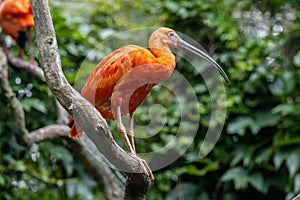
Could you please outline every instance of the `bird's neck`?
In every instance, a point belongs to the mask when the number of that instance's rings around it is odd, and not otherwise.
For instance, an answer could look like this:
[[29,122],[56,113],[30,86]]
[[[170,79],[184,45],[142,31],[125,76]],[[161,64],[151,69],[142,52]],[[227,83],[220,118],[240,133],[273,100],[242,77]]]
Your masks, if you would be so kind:
[[158,41],[148,44],[150,45],[149,46],[150,50],[155,57],[156,57],[156,61],[159,62],[159,63],[171,68],[175,68],[176,63],[175,61],[175,57],[171,51],[168,45]]

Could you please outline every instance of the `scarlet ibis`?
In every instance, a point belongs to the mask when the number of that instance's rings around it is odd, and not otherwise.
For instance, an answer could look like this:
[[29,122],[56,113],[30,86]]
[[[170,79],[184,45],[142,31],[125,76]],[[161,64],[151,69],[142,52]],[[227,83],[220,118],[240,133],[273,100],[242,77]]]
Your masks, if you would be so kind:
[[[171,74],[175,66],[175,57],[169,48],[177,48],[190,52],[211,63],[219,72],[228,83],[228,78],[226,74],[222,69],[209,55],[184,41],[178,35],[174,30],[162,27],[153,32],[149,40],[149,45],[150,51],[139,46],[133,45],[124,46],[116,50],[107,56],[97,65],[88,78],[80,94],[93,104],[105,119],[114,119],[117,121],[118,129],[122,136],[131,155],[135,156],[136,154],[134,142],[134,136],[133,125],[134,121],[133,114],[136,109],[149,93],[153,86],[166,80]],[[71,129],[69,133],[69,137],[80,137],[83,131],[75,124],[72,115],[68,124]],[[136,156],[143,168],[146,173],[153,179],[152,173],[146,162]],[[125,127],[122,122],[122,117],[128,113],[130,114],[129,127],[127,136]]]
[[31,47],[32,41],[30,34],[30,27],[34,26],[34,22],[32,12],[30,1],[31,0],[1,0],[0,3],[0,25],[5,33],[11,36],[13,40],[15,40],[18,45],[20,48],[20,57],[23,58],[24,56],[23,50],[25,46],[26,41],[27,39],[26,32],[27,30],[29,34],[28,39],[30,55],[30,59],[34,64],[34,60]]

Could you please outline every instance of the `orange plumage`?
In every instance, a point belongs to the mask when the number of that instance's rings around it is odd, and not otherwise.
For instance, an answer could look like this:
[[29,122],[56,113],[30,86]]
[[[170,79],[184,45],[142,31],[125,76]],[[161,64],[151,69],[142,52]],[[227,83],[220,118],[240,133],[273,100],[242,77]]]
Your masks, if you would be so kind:
[[[166,28],[158,28],[151,36],[149,40],[149,45],[150,51],[144,48],[134,45],[125,46],[113,52],[102,60],[95,68],[88,78],[80,94],[93,104],[105,119],[115,119],[117,115],[116,110],[120,106],[120,115],[122,116],[128,113],[132,114],[140,104],[146,97],[154,85],[162,82],[170,76],[175,66],[175,57],[169,48],[179,48],[193,53],[213,64],[224,78],[228,82],[228,77],[219,65],[209,56],[205,53],[182,40],[172,29]],[[83,131],[74,124],[72,115],[68,124],[71,128],[69,136],[73,137],[80,137]]]
[[24,48],[27,39],[26,34],[27,29],[30,27],[34,26],[34,22],[32,12],[30,1],[31,0],[2,0],[0,3],[0,25],[5,33],[11,36],[17,43],[20,47],[20,48]]
[[[188,51],[204,59],[213,64],[224,78],[228,82],[228,77],[218,64],[209,56],[204,52],[198,49],[184,41],[171,29],[167,28],[158,28],[151,36],[149,40],[149,45],[150,51],[144,48],[138,46],[132,45],[125,46],[113,52],[102,60],[95,68],[88,78],[82,90],[81,95],[94,105],[104,118],[117,120],[119,130],[131,155],[135,156],[140,163],[144,172],[154,179],[152,172],[147,163],[136,156],[134,141],[133,120],[133,113],[143,100],[144,100],[155,84],[165,81],[171,74],[175,66],[175,57],[169,48],[180,48]],[[83,131],[75,124],[72,115],[68,124],[71,129],[69,135],[71,137],[80,137]],[[128,137],[121,118],[128,113],[130,114],[130,118],[128,132]]]
[[12,37],[13,39],[17,41],[19,34],[20,31],[25,31],[25,28],[28,27],[34,26],[34,24],[31,7],[30,0],[2,0],[0,6],[0,25],[5,33],[6,33]]
[[[138,46],[132,45],[125,46],[115,51],[103,59],[96,67],[90,75],[85,84],[82,90],[81,95],[94,104],[97,109],[105,119],[114,119],[114,108],[121,106],[123,116],[127,113],[133,113],[138,106],[146,97],[154,85],[167,79],[171,74],[175,66],[175,56],[168,50],[164,51],[163,47],[157,46],[150,44],[151,40],[157,40],[157,38],[152,38],[149,43],[150,47],[151,51],[150,51]],[[73,125],[69,135],[72,137],[77,137],[81,136],[81,130],[75,126],[73,124],[73,118],[71,118],[69,124]],[[144,79],[145,84],[143,86],[136,88],[138,81]],[[112,105],[112,100],[113,90],[114,92],[115,100],[120,99],[115,105]],[[137,89],[132,95],[131,97],[125,98],[129,91],[133,90]],[[130,77],[126,78],[125,74],[129,72]],[[124,102],[119,102],[122,101],[127,100],[130,106]],[[123,81],[117,82],[122,78],[123,76]],[[138,70],[131,70],[138,67]],[[170,31],[170,29],[166,29],[166,30]]]

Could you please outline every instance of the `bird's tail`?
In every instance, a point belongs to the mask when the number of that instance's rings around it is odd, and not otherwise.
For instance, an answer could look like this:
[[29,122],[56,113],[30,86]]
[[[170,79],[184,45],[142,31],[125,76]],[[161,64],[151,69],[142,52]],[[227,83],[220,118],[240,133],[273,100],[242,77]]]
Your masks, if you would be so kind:
[[78,138],[82,136],[82,130],[74,121],[73,117],[71,116],[69,120],[68,125],[71,129],[70,128],[69,137],[71,137]]

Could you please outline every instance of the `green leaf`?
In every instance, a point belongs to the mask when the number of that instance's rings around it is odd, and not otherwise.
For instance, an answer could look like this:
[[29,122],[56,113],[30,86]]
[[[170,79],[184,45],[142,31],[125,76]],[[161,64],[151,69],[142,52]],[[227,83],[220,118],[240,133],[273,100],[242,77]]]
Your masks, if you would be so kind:
[[295,176],[294,181],[294,192],[299,193],[300,191],[300,173],[299,173]]
[[287,157],[286,161],[286,165],[288,169],[290,176],[293,177],[296,173],[298,170],[300,166],[300,161],[299,157],[300,153],[300,150],[296,150],[298,151],[294,151]]
[[300,149],[299,148],[297,149],[292,151],[288,151],[280,150],[276,151],[273,160],[276,168],[279,169],[283,162],[286,161],[286,166],[289,172],[290,177],[293,177],[297,172],[300,166],[300,162],[299,157],[300,153]]
[[264,179],[262,174],[258,172],[252,174],[248,174],[248,173],[245,169],[240,167],[235,167],[237,168],[232,168],[230,169],[223,175],[221,179],[224,181],[228,181],[233,180],[235,187],[236,190],[243,189],[245,189],[248,185],[249,184],[259,191],[262,192],[267,193],[266,188],[264,188]]
[[53,143],[46,142],[48,143],[43,143],[43,147],[48,149],[51,154],[57,159],[61,161],[66,171],[67,176],[70,176],[72,173],[74,168],[73,164],[73,159],[72,155],[65,147],[52,144]]
[[234,166],[238,164],[242,159],[243,162],[243,166],[249,166],[252,161],[253,154],[254,150],[254,147],[250,145],[241,145],[235,150],[233,156],[234,154],[234,159],[231,161],[230,166]]
[[272,151],[273,152],[271,148],[266,148],[268,149],[264,149],[255,156],[255,162],[259,164],[263,163],[267,163],[272,155]]
[[278,134],[277,137],[274,137],[273,145],[277,148],[287,146],[298,145],[300,142],[300,136],[296,136],[290,137],[291,136],[286,137],[286,135],[284,135]]
[[0,186],[4,186],[5,185],[5,181],[4,176],[3,177],[0,173]]
[[269,85],[269,90],[270,88],[271,93],[277,96],[284,95],[286,95],[290,93],[294,90],[296,83],[295,78],[292,72],[288,71],[284,71],[282,75],[277,78],[274,82]]
[[27,99],[23,99],[21,102],[25,111],[30,112],[32,108],[33,109],[34,109],[44,114],[48,113],[47,112],[47,111],[46,107],[45,102],[42,101],[38,99],[34,98],[25,98]]
[[277,114],[279,114],[284,115],[284,116],[295,112],[295,109],[293,104],[283,103],[284,104],[280,104],[272,109],[272,113]]
[[247,127],[251,127],[254,126],[254,122],[252,118],[248,117],[239,117],[235,119],[227,126],[227,132],[231,134],[235,134],[236,133],[242,136],[244,135]]
[[269,112],[258,112],[256,115],[255,122],[251,128],[253,134],[257,134],[261,128],[272,126],[276,125],[280,119],[280,116],[278,115],[273,114]]
[[238,164],[243,158],[244,154],[244,152],[239,150],[240,148],[236,150],[235,149],[234,155],[233,153],[234,157],[230,163],[230,166],[234,166]]
[[274,126],[279,121],[280,117],[279,115],[276,115],[269,112],[259,112],[255,114],[255,118],[247,117],[249,116],[243,117],[239,117],[233,120],[234,121],[228,124],[227,131],[228,133],[232,134],[236,133],[242,136],[244,135],[247,128],[250,128],[252,134],[256,135],[262,128],[270,126]]
[[237,168],[232,168],[226,171],[224,175],[221,178],[222,181],[231,181],[231,179],[234,183],[236,191],[237,190],[242,189],[247,187],[249,179],[248,180],[248,175],[247,171],[244,168],[240,167],[235,167]]
[[20,161],[18,161],[14,163],[14,168],[17,172],[18,171],[24,172],[26,170],[26,166],[24,162]]
[[257,172],[252,174],[249,177],[249,181],[252,186],[259,191],[262,192],[266,193],[267,191],[264,190],[264,179],[262,174]]
[[184,173],[187,174],[196,176],[200,176],[204,175],[200,170],[193,165],[189,165],[189,166],[184,167]]
[[210,163],[206,163],[206,166],[201,169],[201,170],[197,168],[197,167],[193,165],[189,165],[185,167],[184,168],[184,174],[187,174],[197,176],[203,176],[207,174],[209,172],[215,171],[219,169],[219,168],[218,164],[211,162]]
[[275,165],[275,166],[278,170],[282,164],[286,159],[289,155],[289,152],[288,151],[278,150],[277,152],[276,150],[274,157],[273,156],[273,161]]
[[293,62],[295,66],[300,67],[300,51],[298,51],[298,52],[293,58]]

